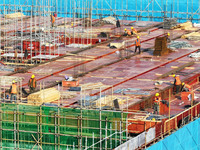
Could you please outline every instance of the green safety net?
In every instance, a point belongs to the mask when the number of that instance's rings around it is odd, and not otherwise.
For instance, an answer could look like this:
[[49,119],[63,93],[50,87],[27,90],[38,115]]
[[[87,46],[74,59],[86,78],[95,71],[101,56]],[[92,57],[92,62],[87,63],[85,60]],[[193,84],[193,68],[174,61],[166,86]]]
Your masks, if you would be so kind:
[[85,149],[87,148],[90,149],[112,149],[126,141],[127,132],[119,132],[121,131],[125,131],[126,125],[127,114],[121,112],[92,110],[84,110],[68,108],[51,107],[43,106],[32,106],[26,105],[8,104],[2,103],[0,116],[1,118],[0,123],[0,127],[1,137],[0,137],[2,149],[38,149],[41,145],[42,149]]

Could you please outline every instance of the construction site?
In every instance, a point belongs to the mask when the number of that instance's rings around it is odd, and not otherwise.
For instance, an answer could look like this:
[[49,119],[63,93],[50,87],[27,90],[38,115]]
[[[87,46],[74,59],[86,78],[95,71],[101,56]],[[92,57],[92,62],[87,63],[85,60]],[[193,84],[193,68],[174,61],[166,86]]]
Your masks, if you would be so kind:
[[200,2],[185,0],[181,1],[145,0],[127,1],[105,0],[0,0],[0,7],[0,100],[0,149],[5,150],[86,150],[124,150],[147,149],[151,150],[196,149],[200,148],[200,122],[199,118],[200,112],[200,22]]

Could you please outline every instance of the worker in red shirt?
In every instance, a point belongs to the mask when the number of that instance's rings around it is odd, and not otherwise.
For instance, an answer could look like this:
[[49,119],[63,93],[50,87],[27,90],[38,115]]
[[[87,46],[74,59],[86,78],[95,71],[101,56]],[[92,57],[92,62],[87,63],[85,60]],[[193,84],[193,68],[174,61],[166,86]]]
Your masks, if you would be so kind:
[[181,91],[183,92],[187,92],[191,91],[191,86],[187,84],[186,85],[183,81]]
[[160,112],[160,110],[161,98],[159,93],[156,93],[155,95],[153,108],[154,110],[154,114],[159,114]]
[[139,50],[139,55],[141,52],[141,46],[140,37],[138,35],[137,38],[135,41],[135,54],[138,48]]
[[32,75],[30,79],[29,80],[28,84],[30,91],[30,93],[35,92],[35,91],[37,84],[35,77],[35,75]]
[[173,74],[174,80],[174,84],[173,84],[175,88],[174,91],[174,93],[175,91],[177,95],[180,91],[181,89],[181,81],[179,77],[179,75],[177,75]]

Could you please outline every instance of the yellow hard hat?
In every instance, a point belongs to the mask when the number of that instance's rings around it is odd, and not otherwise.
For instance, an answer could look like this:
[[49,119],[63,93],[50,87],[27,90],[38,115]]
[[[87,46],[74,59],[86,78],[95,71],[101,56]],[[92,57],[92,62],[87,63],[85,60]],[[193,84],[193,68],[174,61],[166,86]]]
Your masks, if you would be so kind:
[[140,38],[138,35],[137,38]]
[[171,76],[175,77],[177,75],[174,74]]
[[154,118],[152,118],[152,121],[156,121],[156,119]]
[[159,93],[156,93],[155,96],[159,96]]
[[73,26],[73,23],[71,23],[71,26]]
[[182,84],[183,85],[185,85],[184,81]]
[[134,29],[132,26],[131,29]]
[[15,79],[14,81],[13,79],[12,83],[16,83]]
[[32,75],[31,78],[34,78],[35,76],[36,75]]
[[168,31],[167,35],[170,36],[170,33]]
[[126,31],[128,29],[125,28],[124,30]]

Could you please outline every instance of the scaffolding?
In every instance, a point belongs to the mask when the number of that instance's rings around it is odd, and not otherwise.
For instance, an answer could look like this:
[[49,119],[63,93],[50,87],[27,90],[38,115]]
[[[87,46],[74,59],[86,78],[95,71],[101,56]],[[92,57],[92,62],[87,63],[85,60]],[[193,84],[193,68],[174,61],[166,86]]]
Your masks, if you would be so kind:
[[1,108],[0,115],[1,119],[0,124],[1,132],[0,130],[1,149],[89,149],[112,149],[124,142],[127,141],[127,114],[122,112],[110,111],[104,111],[79,109],[63,108],[59,107],[33,106],[26,105],[12,104],[1,103]]
[[[64,0],[60,1],[56,0],[37,0],[33,1],[22,0],[18,1],[6,0],[2,0],[0,3],[1,20],[0,18],[1,37],[0,41],[1,53],[1,60],[10,65],[15,65],[19,62],[21,65],[28,64],[36,64],[59,56],[65,54],[66,50],[62,47],[71,47],[75,48],[76,47],[82,48],[97,42],[95,38],[95,30],[93,25],[98,22],[96,19],[102,19],[106,17],[111,16],[117,19],[121,19],[123,24],[123,20],[150,21],[158,21],[162,22],[166,18],[176,18],[180,22],[190,21],[198,23],[199,21],[199,2],[186,0],[183,2],[171,0],[171,1],[156,0],[140,1],[131,1],[101,0],[86,0],[88,1],[80,0],[75,1],[73,0]],[[50,14],[54,15],[56,19],[55,20],[54,27],[52,27]],[[25,50],[28,49],[28,53],[25,57]],[[188,8],[183,10],[185,7],[185,3],[187,3],[186,8]],[[11,14],[18,14],[16,17]],[[112,33],[116,34],[114,29]],[[8,15],[12,15],[10,19]]]
[[[122,25],[125,25],[122,20],[151,21],[158,21],[162,22],[165,18],[177,18],[179,22],[189,20],[195,23],[199,21],[199,7],[200,2],[186,0],[187,6],[187,11],[182,10],[184,2],[174,0],[170,2],[161,0],[134,1],[98,0],[59,0],[34,0],[30,1],[26,0],[13,1],[9,0],[2,0],[0,3],[0,24],[1,36],[0,40],[1,56],[1,60],[7,64],[16,65],[18,64],[23,65],[27,64],[32,65],[69,53],[72,49],[89,47],[93,44],[103,41],[103,40],[94,36],[95,30],[92,24],[106,17],[111,16],[115,19],[121,19]],[[5,85],[5,79],[0,77],[1,87],[1,93],[3,93],[0,110],[0,145],[1,149],[69,149],[77,150],[76,149],[96,150],[101,149],[110,150],[120,145],[128,140],[128,115],[132,114],[128,112],[129,100],[129,96],[123,96],[123,90],[118,96],[121,100],[123,107],[119,110],[113,110],[105,111],[106,107],[114,108],[113,97],[113,87],[109,86],[107,91],[102,91],[103,86],[90,89],[91,91],[100,93],[96,105],[87,104],[87,96],[92,96],[87,93],[87,88],[80,91],[80,99],[79,107],[75,108],[66,108],[62,107],[62,96],[56,107],[40,106],[29,105],[21,99],[17,104],[3,103],[6,98],[6,92],[11,83],[12,77],[7,82],[9,85]],[[81,64],[84,60],[98,59],[89,57],[85,54],[74,55],[75,60],[74,65],[73,76],[78,76],[90,71],[85,63]],[[131,56],[131,52],[126,48],[120,51],[120,60]],[[54,26],[51,23],[50,14],[57,18]],[[19,79],[18,86],[22,88],[22,79]],[[20,16],[8,18],[8,16],[14,14]],[[111,103],[107,105],[109,95],[111,98]],[[114,29],[109,33],[117,34]],[[28,50],[27,56],[24,55],[26,50]],[[44,82],[40,89],[44,88]],[[148,106],[152,104],[150,100]],[[59,91],[64,92],[61,88]]]

